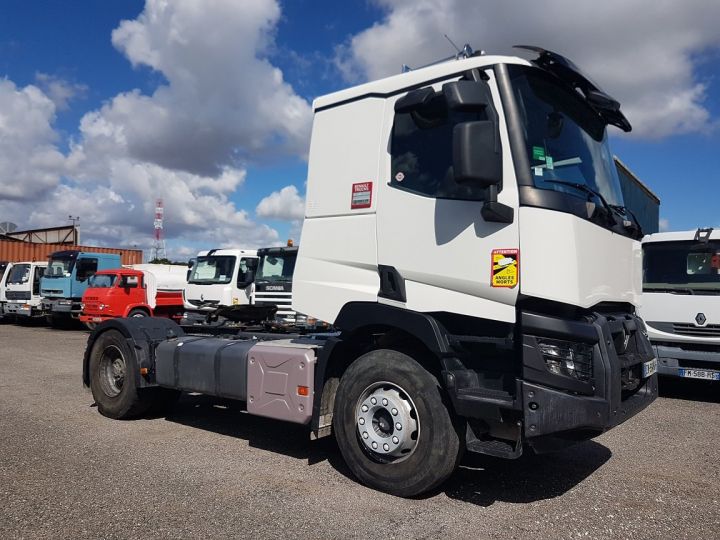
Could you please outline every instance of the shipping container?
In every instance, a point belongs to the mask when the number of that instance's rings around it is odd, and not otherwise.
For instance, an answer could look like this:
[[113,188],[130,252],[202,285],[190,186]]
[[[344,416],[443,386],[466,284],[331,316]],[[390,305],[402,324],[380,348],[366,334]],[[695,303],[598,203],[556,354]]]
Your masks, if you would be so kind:
[[29,261],[44,261],[53,253],[57,251],[76,250],[87,252],[120,254],[122,265],[139,264],[143,262],[143,250],[133,249],[96,247],[92,246],[59,244],[42,244],[8,240],[0,240],[0,260],[12,262]]

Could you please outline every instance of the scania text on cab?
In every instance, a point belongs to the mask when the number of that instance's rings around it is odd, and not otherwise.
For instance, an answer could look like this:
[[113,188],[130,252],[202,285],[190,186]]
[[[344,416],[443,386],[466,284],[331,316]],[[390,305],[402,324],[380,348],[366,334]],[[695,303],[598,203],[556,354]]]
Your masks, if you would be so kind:
[[307,425],[315,437],[334,434],[347,465],[360,482],[399,496],[414,496],[438,486],[453,472],[464,450],[515,459],[529,446],[537,452],[552,451],[593,437],[630,418],[652,402],[657,394],[656,359],[636,310],[641,292],[640,227],[626,213],[605,130],[608,124],[631,130],[617,103],[590,81],[566,58],[539,48],[535,60],[474,54],[316,98],[309,159],[305,218],[293,281],[293,310],[333,323],[340,333],[267,341],[188,336],[171,321],[126,319],[106,322],[90,337],[84,360],[84,377],[102,414],[114,418],[134,417],[185,390],[244,401],[249,413]]

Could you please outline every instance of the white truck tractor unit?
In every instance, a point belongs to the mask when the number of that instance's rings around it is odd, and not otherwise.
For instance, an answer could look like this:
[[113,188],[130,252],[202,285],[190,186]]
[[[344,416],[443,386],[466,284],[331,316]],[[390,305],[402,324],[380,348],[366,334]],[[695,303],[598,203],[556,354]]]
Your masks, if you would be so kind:
[[4,295],[3,313],[5,317],[12,318],[38,317],[42,316],[40,281],[48,264],[44,261],[40,262],[25,262],[13,263],[7,278]]
[[643,238],[644,263],[642,308],[641,314],[646,323],[649,336],[657,355],[659,374],[670,376],[720,381],[720,231],[709,228],[695,231],[656,233]]
[[352,473],[366,485],[400,496],[412,496],[435,488],[451,474],[465,451],[516,459],[527,446],[538,452],[555,450],[593,437],[627,420],[651,403],[657,395],[656,359],[636,307],[640,299],[642,262],[639,226],[625,209],[606,135],[607,124],[631,130],[617,103],[562,56],[534,47],[535,59],[475,54],[467,47],[457,58],[315,99],[305,217],[293,280],[293,310],[333,323],[338,333],[291,338],[234,339],[188,335],[170,320],[122,319],[102,323],[88,339],[83,376],[103,414],[112,418],[136,417],[187,390],[242,401],[248,413],[307,425],[315,438],[333,434]]
[[187,284],[184,290],[184,302],[187,313],[186,318],[191,321],[202,321],[207,313],[212,311],[221,306],[227,306],[248,305],[252,303],[253,293],[253,278],[258,259],[256,250],[232,249],[214,249],[207,251],[200,251],[190,267]]

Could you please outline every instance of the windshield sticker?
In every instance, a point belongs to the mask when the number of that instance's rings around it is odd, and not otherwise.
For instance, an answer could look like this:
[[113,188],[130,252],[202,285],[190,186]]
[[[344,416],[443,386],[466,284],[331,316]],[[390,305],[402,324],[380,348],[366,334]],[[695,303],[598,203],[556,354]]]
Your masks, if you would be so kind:
[[398,172],[395,176],[395,180],[398,182],[402,182],[404,180],[405,176],[403,172]]
[[550,156],[546,156],[546,166],[548,170],[553,170],[554,168],[554,162],[552,157]]
[[543,168],[541,167],[534,167],[534,172],[536,177],[537,176],[542,177],[543,175]]
[[543,147],[537,146],[533,146],[533,159],[535,160],[544,161],[546,160],[545,151]]
[[491,255],[491,287],[513,288],[518,284],[519,268],[519,249],[494,249]]
[[372,198],[372,182],[363,182],[361,183],[356,183],[352,184],[351,209],[371,208]]

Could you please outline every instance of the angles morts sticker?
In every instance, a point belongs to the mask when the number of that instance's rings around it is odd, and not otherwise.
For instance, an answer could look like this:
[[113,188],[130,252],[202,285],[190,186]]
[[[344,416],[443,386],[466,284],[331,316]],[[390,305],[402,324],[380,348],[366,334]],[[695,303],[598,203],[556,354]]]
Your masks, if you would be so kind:
[[492,251],[491,260],[491,287],[503,287],[510,288],[514,287],[518,284],[519,274],[519,249],[496,249]]
[[351,205],[351,209],[370,208],[372,203],[372,192],[373,182],[352,183]]

